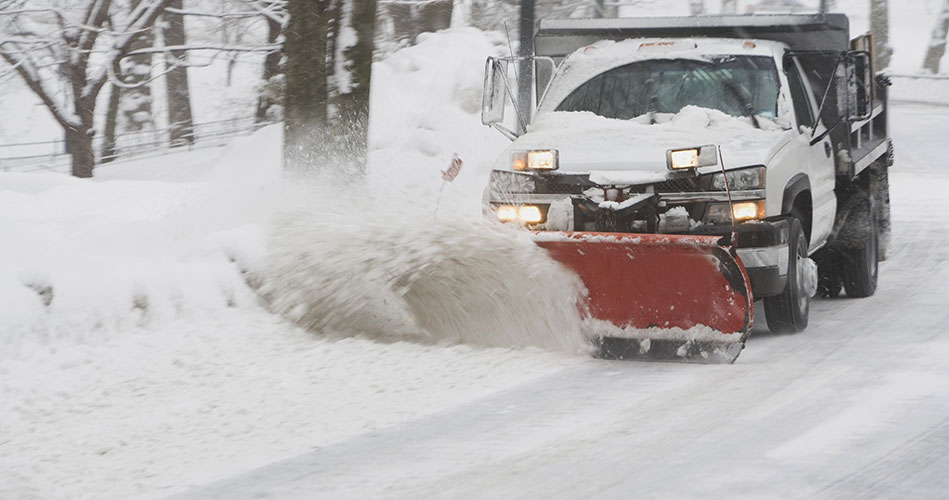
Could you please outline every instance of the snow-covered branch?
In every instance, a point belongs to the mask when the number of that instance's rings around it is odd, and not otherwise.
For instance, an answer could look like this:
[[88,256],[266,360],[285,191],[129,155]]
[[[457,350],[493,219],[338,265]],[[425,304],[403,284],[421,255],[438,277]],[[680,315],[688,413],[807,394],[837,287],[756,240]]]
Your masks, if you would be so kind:
[[281,25],[285,26],[288,18],[285,0],[248,0],[247,4],[259,14]]
[[98,68],[94,74],[90,76],[86,84],[82,89],[80,94],[84,98],[97,95],[99,91],[108,79],[108,66],[127,54],[129,47],[138,33],[153,24],[172,0],[153,0],[149,1],[143,0],[129,18],[128,23],[123,31],[123,34],[116,37],[108,64],[104,64]]
[[18,57],[15,55],[4,51],[0,51],[0,55],[23,80],[26,84],[41,100],[48,109],[58,123],[65,128],[78,126],[79,120],[76,114],[65,111],[59,103],[53,99],[55,93],[49,90],[46,83],[35,66],[31,63],[30,59],[23,57]]
[[126,53],[125,56],[160,53],[175,51],[184,51],[211,50],[221,52],[269,52],[282,49],[280,45],[237,46],[219,45],[181,45],[179,46],[169,46],[135,50]]
[[178,15],[198,17],[205,17],[223,19],[245,18],[258,17],[265,15],[258,11],[239,12],[227,13],[229,12],[218,13],[168,8],[165,12]]

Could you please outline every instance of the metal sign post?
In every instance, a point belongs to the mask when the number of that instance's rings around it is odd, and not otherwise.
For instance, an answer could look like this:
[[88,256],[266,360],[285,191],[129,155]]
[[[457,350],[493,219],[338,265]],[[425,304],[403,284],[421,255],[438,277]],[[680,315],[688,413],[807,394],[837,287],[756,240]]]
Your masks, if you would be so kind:
[[518,90],[517,107],[520,116],[518,121],[517,130],[518,135],[523,134],[530,120],[533,110],[533,90],[534,70],[532,57],[534,52],[533,42],[535,19],[535,0],[521,0],[520,11],[519,38],[519,55],[523,57],[518,63]]

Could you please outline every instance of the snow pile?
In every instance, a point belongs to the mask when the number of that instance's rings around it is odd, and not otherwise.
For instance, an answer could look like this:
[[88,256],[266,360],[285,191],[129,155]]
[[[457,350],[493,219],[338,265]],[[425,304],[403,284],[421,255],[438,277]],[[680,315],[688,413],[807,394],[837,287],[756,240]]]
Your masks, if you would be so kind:
[[[5,306],[0,314],[0,342],[12,353],[22,342],[89,341],[107,339],[118,333],[158,326],[176,318],[198,317],[236,307],[255,307],[256,299],[231,261],[262,254],[264,233],[259,224],[267,218],[267,207],[275,205],[279,169],[272,146],[279,137],[279,130],[268,129],[236,143],[216,163],[222,169],[237,157],[255,161],[255,152],[262,149],[271,153],[270,162],[255,163],[255,174],[241,173],[234,182],[224,182],[208,164],[198,176],[202,181],[173,182],[149,179],[79,180],[56,174],[1,174],[0,179],[0,233],[4,234],[4,244],[0,246],[0,300]],[[155,171],[169,159],[154,159],[148,162]],[[102,177],[114,177],[117,166]]]
[[[469,28],[422,34],[418,45],[401,50],[373,66],[372,113],[370,128],[370,179],[374,197],[395,192],[401,196],[400,203],[432,209],[441,192],[440,214],[462,213],[474,215],[481,212],[481,194],[495,158],[509,143],[501,134],[480,124],[480,113],[484,65],[486,57],[507,52],[500,36]],[[448,168],[454,153],[465,162],[461,173],[453,183],[442,185],[440,172]]]
[[[526,233],[489,225],[482,219],[480,199],[490,161],[503,145],[503,137],[481,125],[477,117],[484,56],[498,52],[496,39],[472,28],[427,35],[419,45],[400,51],[376,66],[368,187],[355,188],[353,194],[285,181],[280,174],[281,129],[274,126],[237,141],[214,158],[165,157],[100,168],[96,179],[82,181],[59,175],[3,175],[0,184],[0,230],[10,238],[0,249],[0,301],[11,306],[0,312],[0,341],[13,353],[21,343],[105,341],[131,331],[151,331],[181,319],[228,315],[231,309],[257,310],[258,297],[248,281],[260,286],[272,309],[321,334],[360,335],[434,343],[462,342],[490,346],[537,346],[574,353],[585,347],[575,306],[581,285],[537,248]],[[455,183],[443,186],[440,174],[455,151],[472,158]]]

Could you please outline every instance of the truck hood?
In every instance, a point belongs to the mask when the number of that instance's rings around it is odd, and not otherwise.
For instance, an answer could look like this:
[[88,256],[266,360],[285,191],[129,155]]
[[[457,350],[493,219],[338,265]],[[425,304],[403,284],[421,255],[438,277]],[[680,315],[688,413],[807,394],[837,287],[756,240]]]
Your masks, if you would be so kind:
[[[541,149],[555,149],[559,151],[560,173],[589,173],[592,181],[603,184],[632,184],[662,181],[669,172],[666,166],[666,151],[708,145],[720,145],[725,166],[729,169],[758,165],[768,165],[773,156],[792,139],[793,130],[767,118],[759,118],[762,129],[755,128],[750,118],[734,117],[715,110],[687,106],[678,114],[656,114],[657,124],[650,124],[647,116],[624,120],[609,119],[587,112],[551,112],[541,115],[532,125],[527,133],[520,137],[510,146],[509,151]],[[502,155],[495,168],[509,170],[509,155]]]

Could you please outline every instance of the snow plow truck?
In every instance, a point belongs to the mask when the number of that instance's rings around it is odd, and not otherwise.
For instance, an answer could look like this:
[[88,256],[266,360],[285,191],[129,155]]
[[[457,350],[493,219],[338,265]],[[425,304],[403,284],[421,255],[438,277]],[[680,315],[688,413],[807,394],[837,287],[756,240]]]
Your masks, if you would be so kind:
[[799,332],[807,328],[810,300],[814,295],[866,297],[876,292],[878,263],[886,258],[890,223],[887,173],[894,160],[887,125],[887,78],[874,72],[869,34],[851,40],[848,17],[840,14],[544,20],[537,26],[530,55],[487,59],[481,120],[513,140],[495,164],[484,192],[485,216],[533,230],[535,241],[556,260],[579,275],[588,292],[580,308],[603,357],[734,363],[751,331],[755,301],[761,300],[770,331]]

